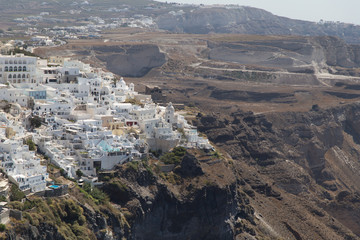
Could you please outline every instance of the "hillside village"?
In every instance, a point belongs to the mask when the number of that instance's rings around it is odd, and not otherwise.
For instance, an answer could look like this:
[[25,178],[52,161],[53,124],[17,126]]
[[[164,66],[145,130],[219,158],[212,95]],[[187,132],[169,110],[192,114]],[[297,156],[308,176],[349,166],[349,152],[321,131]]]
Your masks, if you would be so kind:
[[[0,153],[1,167],[8,176],[10,181],[17,185],[21,190],[27,193],[33,193],[45,191],[50,182],[44,157],[49,159],[50,163],[62,169],[67,177],[76,178],[80,170],[83,178],[96,183],[98,170],[112,170],[115,165],[144,158],[153,152],[166,152],[177,146],[188,148],[213,149],[207,138],[200,137],[195,127],[191,126],[181,114],[176,111],[171,102],[162,106],[153,102],[151,96],[136,92],[132,83],[127,84],[123,78],[118,79],[111,73],[98,69],[93,68],[89,65],[79,61],[54,56],[46,59],[18,54],[10,55],[0,55],[0,107],[4,109],[0,114]],[[37,144],[38,152],[35,152],[34,144]]]

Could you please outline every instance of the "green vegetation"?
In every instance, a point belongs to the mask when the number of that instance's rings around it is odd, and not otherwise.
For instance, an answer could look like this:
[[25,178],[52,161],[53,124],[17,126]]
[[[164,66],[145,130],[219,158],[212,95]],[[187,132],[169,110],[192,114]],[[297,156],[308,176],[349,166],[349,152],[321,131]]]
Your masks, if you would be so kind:
[[19,189],[17,185],[13,184],[12,184],[10,192],[10,201],[19,201],[25,197],[25,194]]
[[145,169],[152,175],[154,175],[154,173],[150,165],[149,166],[149,162],[147,158],[146,158],[141,161],[141,162]]
[[42,223],[46,223],[51,225],[56,226],[60,234],[66,239],[88,239],[94,236],[92,232],[85,226],[86,222],[86,218],[83,214],[83,209],[76,203],[70,199],[63,200],[53,199],[49,199],[45,201],[40,198],[34,198],[29,204],[34,207],[30,209],[23,208],[21,209],[26,210],[24,214],[24,218],[28,220],[31,225],[38,226]]
[[36,116],[33,117],[29,119],[30,123],[30,126],[33,128],[38,128],[40,127],[42,122],[40,117]]
[[2,195],[0,197],[0,202],[6,202],[7,200],[6,196]]
[[30,146],[29,147],[29,150],[32,151],[36,151],[36,146],[32,139],[27,139],[26,141],[26,145]]
[[216,158],[221,158],[221,154],[217,151],[214,151],[212,154],[213,157]]
[[92,187],[90,183],[85,183],[83,186],[83,191],[84,191],[91,196],[91,198],[95,200],[95,203],[99,204],[103,204],[109,201],[109,198],[106,193],[105,193],[98,188],[96,187]]
[[116,203],[121,204],[125,203],[130,200],[131,195],[130,194],[129,189],[126,184],[124,184],[121,180],[117,179],[114,179],[110,181],[112,182],[107,183],[104,189],[108,194],[111,200],[112,201]]
[[76,172],[77,177],[80,178],[83,176],[83,173],[79,168]]
[[[23,236],[28,234],[28,222],[39,229],[39,226],[45,224],[53,227],[60,236],[64,239],[97,239],[93,231],[87,223],[87,218],[90,211],[84,211],[84,205],[88,205],[95,211],[97,215],[102,216],[106,218],[110,217],[119,223],[121,228],[126,232],[130,230],[130,226],[123,214],[120,210],[115,208],[107,202],[100,204],[95,203],[97,196],[97,190],[86,189],[91,192],[93,196],[92,196],[80,187],[76,187],[69,190],[71,196],[67,196],[60,198],[44,198],[33,196],[29,197],[24,203],[17,201],[10,202],[8,205],[11,209],[16,209],[22,211],[23,215],[23,220],[19,221],[15,220],[11,220],[11,226],[17,234],[19,234]],[[99,231],[107,231],[103,229]]]
[[180,176],[173,172],[168,173],[164,173],[162,171],[159,175],[161,178],[173,185],[180,185],[182,182],[182,178]]
[[243,79],[251,81],[267,80],[270,80],[272,77],[272,75],[267,73],[255,72],[250,72],[236,71],[232,71],[230,72],[226,72],[225,76],[226,75],[230,77],[239,79]]
[[0,232],[4,232],[6,229],[6,225],[4,224],[0,224]]
[[127,168],[130,169],[131,169],[136,172],[139,170],[139,162],[135,161],[130,161],[132,162],[127,163]]
[[160,157],[160,161],[164,162],[166,164],[173,164],[178,165],[181,163],[182,159],[185,155],[186,153],[186,149],[183,147],[175,147],[172,152],[165,153],[165,154]]
[[149,153],[153,154],[153,156],[157,158],[160,157],[160,156],[162,152],[160,149],[158,150],[154,151],[156,150],[149,150]]

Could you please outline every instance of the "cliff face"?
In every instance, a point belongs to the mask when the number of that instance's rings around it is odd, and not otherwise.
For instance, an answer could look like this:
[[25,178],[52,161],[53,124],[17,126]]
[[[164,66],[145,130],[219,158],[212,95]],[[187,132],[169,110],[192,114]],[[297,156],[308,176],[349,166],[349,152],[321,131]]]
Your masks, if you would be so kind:
[[[249,203],[249,199],[240,189],[234,174],[228,167],[228,163],[224,160],[206,160],[201,162],[191,154],[187,164],[179,167],[171,173],[157,175],[149,171],[148,165],[144,162],[139,164],[136,169],[132,168],[119,168],[113,178],[104,188],[109,194],[111,198],[133,214],[130,223],[132,227],[131,239],[233,239],[237,231],[256,233],[252,227],[255,223],[253,210]],[[114,185],[128,186],[123,188],[122,195],[129,197],[121,199],[116,197]],[[242,224],[236,226],[236,220],[240,217],[244,219]]]
[[106,63],[106,68],[110,71],[121,76],[126,77],[141,77],[147,74],[151,69],[162,66],[166,61],[165,54],[160,52],[159,48],[155,45],[145,44],[138,45],[128,45],[112,46],[104,47],[106,46],[92,47],[95,52],[95,56],[100,60]]
[[[306,113],[290,112],[255,116],[250,113],[236,112],[229,118],[224,118],[216,115],[203,117],[198,120],[199,129],[207,134],[213,142],[230,154],[237,161],[246,162],[246,166],[254,166],[255,173],[258,177],[267,179],[267,183],[272,185],[282,193],[282,206],[287,205],[288,196],[296,203],[291,207],[298,217],[306,219],[306,227],[289,219],[290,215],[282,215],[283,223],[274,218],[268,220],[275,229],[278,224],[282,225],[286,221],[297,234],[298,239],[307,239],[319,223],[324,226],[337,240],[346,236],[353,240],[359,238],[358,212],[360,187],[358,183],[360,179],[358,172],[360,165],[358,160],[360,155],[359,126],[360,104],[353,104],[346,106],[324,110],[317,109]],[[329,239],[324,233],[317,232],[319,239]],[[337,228],[327,220],[330,216],[338,224]],[[242,178],[249,178],[248,174],[244,171]],[[342,231],[335,233],[338,226]],[[300,210],[303,206],[308,210]],[[307,216],[310,208],[311,215]],[[258,208],[254,202],[254,209]],[[311,206],[316,207],[314,211]]]

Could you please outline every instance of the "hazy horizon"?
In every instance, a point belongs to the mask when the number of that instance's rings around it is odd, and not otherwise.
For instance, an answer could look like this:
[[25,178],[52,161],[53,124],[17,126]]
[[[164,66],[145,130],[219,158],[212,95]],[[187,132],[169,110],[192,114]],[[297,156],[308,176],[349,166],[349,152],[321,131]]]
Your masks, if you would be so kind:
[[307,0],[299,1],[277,0],[271,1],[267,0],[199,0],[156,0],[162,2],[172,2],[192,4],[204,4],[208,5],[213,4],[237,4],[243,6],[249,6],[264,9],[276,15],[282,16],[290,18],[317,22],[321,20],[328,21],[338,21],[360,25],[360,14],[358,14],[358,9],[360,9],[360,1],[350,0],[337,1],[331,0],[317,0],[313,1]]

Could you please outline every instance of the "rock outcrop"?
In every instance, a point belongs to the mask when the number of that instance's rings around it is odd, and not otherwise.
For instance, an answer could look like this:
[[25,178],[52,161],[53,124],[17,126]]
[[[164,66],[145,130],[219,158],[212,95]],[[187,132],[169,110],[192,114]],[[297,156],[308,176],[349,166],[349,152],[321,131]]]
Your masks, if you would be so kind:
[[159,47],[155,45],[145,44],[138,44],[136,45],[128,45],[106,46],[94,46],[93,49],[97,58],[106,63],[106,68],[110,71],[121,76],[126,77],[141,77],[147,74],[151,69],[162,66],[166,61],[165,54],[160,52]]

